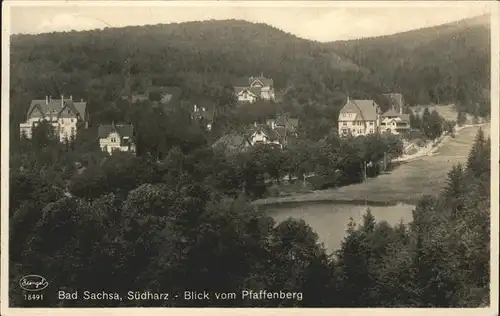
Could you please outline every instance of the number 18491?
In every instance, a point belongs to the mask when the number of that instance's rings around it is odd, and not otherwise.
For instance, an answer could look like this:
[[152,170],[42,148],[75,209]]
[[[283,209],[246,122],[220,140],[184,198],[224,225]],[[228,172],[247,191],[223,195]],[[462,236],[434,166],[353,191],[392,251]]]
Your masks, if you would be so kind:
[[25,300],[34,301],[39,300],[43,300],[43,294],[24,294],[24,298]]

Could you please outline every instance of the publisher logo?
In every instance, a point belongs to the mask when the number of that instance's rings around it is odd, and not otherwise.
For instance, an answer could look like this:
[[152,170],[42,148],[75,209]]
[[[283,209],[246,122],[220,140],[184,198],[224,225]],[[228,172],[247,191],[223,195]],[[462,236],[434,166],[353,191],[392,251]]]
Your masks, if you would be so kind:
[[40,291],[44,289],[48,286],[48,282],[44,277],[37,275],[28,275],[23,277],[22,277],[19,282],[20,286],[23,290],[34,292],[36,291]]

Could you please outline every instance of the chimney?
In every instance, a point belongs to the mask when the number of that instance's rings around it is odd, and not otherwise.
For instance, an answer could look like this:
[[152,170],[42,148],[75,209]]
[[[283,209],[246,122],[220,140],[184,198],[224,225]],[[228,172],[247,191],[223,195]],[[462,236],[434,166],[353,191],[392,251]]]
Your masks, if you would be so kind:
[[51,102],[51,96],[49,94],[48,98],[48,101]]
[[254,121],[254,127],[257,127],[257,123],[258,122]]
[[264,78],[263,73],[262,71],[261,74],[261,78]]
[[64,105],[64,95],[61,95],[61,107],[65,106]]
[[47,105],[49,102],[49,96],[46,96],[46,101],[45,99]]
[[399,99],[400,103],[399,101],[400,107],[400,115],[403,114],[403,105],[402,94],[399,94]]
[[74,100],[72,98],[72,95],[70,95],[70,100]]
[[349,103],[350,102],[349,95],[347,95],[347,103]]

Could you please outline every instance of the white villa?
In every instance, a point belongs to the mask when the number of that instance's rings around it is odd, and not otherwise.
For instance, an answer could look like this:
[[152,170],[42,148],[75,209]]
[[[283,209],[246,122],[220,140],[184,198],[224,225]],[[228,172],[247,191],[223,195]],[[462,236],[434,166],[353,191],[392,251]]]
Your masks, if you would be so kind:
[[394,93],[383,95],[388,98],[392,108],[382,115],[380,125],[380,132],[389,132],[396,135],[406,132],[410,130],[410,118],[409,114],[403,114],[403,101],[402,94]]
[[136,149],[133,137],[134,137],[134,130],[133,126],[128,124],[124,125],[115,125],[113,122],[112,124],[100,125],[98,129],[99,144],[102,151],[112,154],[117,151],[135,153]]
[[87,103],[82,100],[79,102],[74,102],[71,95],[68,100],[61,96],[61,99],[52,99],[49,95],[43,100],[32,100],[27,113],[27,118],[25,122],[20,124],[20,129],[21,135],[25,135],[27,138],[31,138],[33,133],[33,127],[37,126],[41,121],[45,121],[52,125],[56,134],[61,142],[66,140],[68,141],[77,134],[77,123],[83,123],[84,128],[88,127],[86,111]]
[[282,145],[280,142],[280,138],[278,133],[273,129],[269,126],[265,124],[260,124],[254,123],[254,127],[250,130],[250,134],[248,138],[249,141],[252,146],[259,144],[266,144],[268,145],[273,144],[278,146],[282,149]]
[[346,103],[340,112],[338,122],[339,135],[345,136],[349,135],[356,136],[371,134],[379,132],[380,120],[380,107],[372,100],[353,100],[348,98]]
[[241,82],[235,83],[235,93],[237,97],[239,102],[246,103],[255,103],[258,99],[269,100],[275,100],[275,95],[273,79],[265,78],[262,73],[260,77],[250,77]]

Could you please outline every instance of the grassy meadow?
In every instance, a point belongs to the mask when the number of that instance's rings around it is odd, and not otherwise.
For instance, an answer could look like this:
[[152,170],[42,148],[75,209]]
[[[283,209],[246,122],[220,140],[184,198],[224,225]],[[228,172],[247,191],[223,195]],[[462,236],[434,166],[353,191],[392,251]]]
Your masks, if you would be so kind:
[[[434,195],[444,188],[447,174],[455,163],[465,163],[479,127],[470,127],[459,131],[455,137],[447,139],[441,147],[431,156],[426,156],[400,165],[388,173],[379,175],[378,177],[369,179],[363,183],[300,194],[295,194],[284,197],[268,198],[255,201],[254,204],[270,204],[303,201],[364,201],[398,203],[396,202],[415,204],[424,194]],[[488,136],[490,125],[482,126],[486,136]]]

